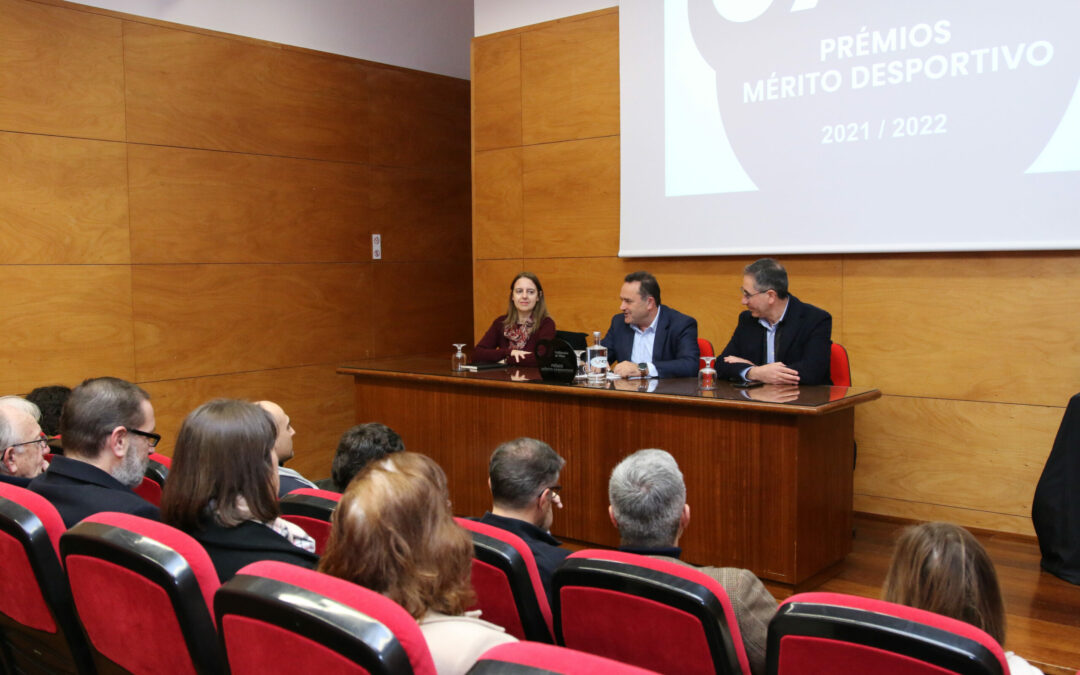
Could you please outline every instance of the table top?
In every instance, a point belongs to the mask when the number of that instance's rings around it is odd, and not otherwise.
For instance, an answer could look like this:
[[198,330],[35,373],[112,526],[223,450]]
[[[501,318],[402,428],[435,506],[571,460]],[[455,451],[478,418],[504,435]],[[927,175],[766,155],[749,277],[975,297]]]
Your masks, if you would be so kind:
[[882,392],[873,388],[816,386],[766,385],[750,389],[740,389],[725,381],[719,381],[715,389],[703,391],[698,388],[697,377],[642,380],[614,380],[593,386],[582,380],[569,383],[561,383],[542,380],[539,369],[514,366],[489,370],[456,372],[450,370],[450,356],[419,355],[356,361],[340,366],[337,373],[372,378],[423,381],[444,381],[471,387],[498,388],[528,388],[532,390],[571,396],[616,397],[640,397],[644,400],[672,404],[729,407],[793,414],[816,415],[829,413],[880,398]]

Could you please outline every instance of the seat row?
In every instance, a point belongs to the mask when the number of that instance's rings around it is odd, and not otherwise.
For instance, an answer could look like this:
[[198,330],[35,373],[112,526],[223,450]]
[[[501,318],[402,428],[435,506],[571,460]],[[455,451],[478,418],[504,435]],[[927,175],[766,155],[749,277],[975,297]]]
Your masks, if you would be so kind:
[[[428,674],[434,670],[419,626],[405,610],[377,593],[317,572],[275,562],[254,563],[221,586],[207,554],[193,538],[167,525],[124,514],[100,513],[66,531],[54,507],[40,496],[14,486],[0,485],[0,628],[7,671],[88,672],[266,673],[306,671]],[[485,617],[528,642],[505,645],[485,655],[473,670],[479,673],[544,671],[571,673],[669,672],[750,674],[735,617],[723,587],[693,568],[625,553],[594,550],[574,552],[555,574],[553,607],[549,607],[528,548],[515,535],[471,521],[459,520],[474,536],[473,579]],[[815,593],[796,595],[784,602],[769,628],[768,673],[814,673],[840,670],[906,672],[1009,673],[1002,650],[992,638],[972,626],[927,612],[853,596]]]

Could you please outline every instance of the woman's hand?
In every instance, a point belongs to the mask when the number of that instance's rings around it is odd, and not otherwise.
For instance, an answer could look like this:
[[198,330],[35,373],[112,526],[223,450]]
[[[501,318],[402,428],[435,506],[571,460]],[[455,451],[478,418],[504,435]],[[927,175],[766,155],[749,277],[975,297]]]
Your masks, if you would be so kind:
[[527,356],[533,352],[515,349],[511,351],[510,357],[515,363],[519,363],[527,357]]

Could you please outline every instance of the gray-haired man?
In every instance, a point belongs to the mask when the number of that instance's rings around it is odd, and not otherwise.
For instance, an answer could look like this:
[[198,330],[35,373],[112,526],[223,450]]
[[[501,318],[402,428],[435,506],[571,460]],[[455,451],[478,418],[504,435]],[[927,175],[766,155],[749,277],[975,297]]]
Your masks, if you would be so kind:
[[[690,509],[686,501],[686,489],[682,474],[672,455],[663,450],[645,449],[634,453],[620,462],[613,471],[609,483],[609,512],[612,522],[619,531],[621,541],[620,550],[676,562],[693,568],[679,559],[681,551],[678,541],[690,521]],[[758,578],[750,571],[738,568],[695,567],[717,581],[726,591],[734,611],[752,672],[759,675],[765,671],[765,652],[768,623],[776,611],[777,603]]]

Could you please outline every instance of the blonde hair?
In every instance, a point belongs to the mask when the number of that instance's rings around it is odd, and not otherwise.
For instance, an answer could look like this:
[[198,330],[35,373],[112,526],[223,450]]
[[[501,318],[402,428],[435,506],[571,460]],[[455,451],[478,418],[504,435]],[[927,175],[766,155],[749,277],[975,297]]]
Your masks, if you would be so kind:
[[1005,613],[994,565],[983,547],[967,529],[950,523],[932,522],[906,528],[897,541],[890,567],[884,583],[882,595],[884,600],[933,612],[968,623],[986,632],[1000,644],[1005,644]]
[[449,506],[445,474],[433,460],[421,454],[403,451],[369,464],[350,483],[333,515],[330,538],[318,569],[323,572],[372,589],[397,602],[418,620],[429,611],[460,616],[475,600],[470,577],[473,545],[470,536],[454,522]]

